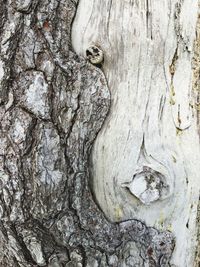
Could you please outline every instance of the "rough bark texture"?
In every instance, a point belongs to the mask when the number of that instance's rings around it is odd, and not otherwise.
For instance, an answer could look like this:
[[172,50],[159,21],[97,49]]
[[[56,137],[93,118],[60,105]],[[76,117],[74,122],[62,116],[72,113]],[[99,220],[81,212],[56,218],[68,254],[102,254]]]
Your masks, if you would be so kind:
[[89,267],[106,266],[170,266],[170,258],[174,248],[175,242],[173,235],[168,231],[161,232],[136,219],[117,223],[112,223],[108,221],[94,200],[90,187],[90,154],[93,143],[109,111],[110,105],[110,95],[105,77],[101,69],[95,67],[72,51],[70,37],[71,27],[78,3],[74,0],[6,0],[1,0],[0,18],[0,47],[1,51],[0,72],[0,104],[0,214],[1,218],[0,225],[0,267],[59,266],[85,266]]

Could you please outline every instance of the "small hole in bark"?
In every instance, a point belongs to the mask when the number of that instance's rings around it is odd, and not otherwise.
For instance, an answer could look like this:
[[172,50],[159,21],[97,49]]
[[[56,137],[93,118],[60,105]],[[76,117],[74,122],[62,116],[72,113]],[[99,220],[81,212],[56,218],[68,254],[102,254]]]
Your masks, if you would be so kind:
[[86,55],[87,57],[92,55],[92,53],[87,49],[86,51]]
[[147,252],[150,257],[153,253],[153,249],[150,247],[147,251]]
[[87,49],[86,50],[86,57],[89,61],[92,64],[98,67],[101,67],[102,64],[104,59],[104,55],[102,50],[98,47],[94,45],[92,46]]

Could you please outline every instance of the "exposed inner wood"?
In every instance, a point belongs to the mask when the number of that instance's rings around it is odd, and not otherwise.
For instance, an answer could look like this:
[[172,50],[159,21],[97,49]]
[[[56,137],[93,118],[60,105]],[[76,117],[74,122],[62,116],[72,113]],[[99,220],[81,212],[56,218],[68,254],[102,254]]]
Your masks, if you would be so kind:
[[[158,0],[146,1],[121,0],[117,1],[87,0],[81,0],[79,4],[77,14],[73,24],[72,35],[73,48],[80,55],[85,57],[85,53],[88,47],[95,45],[102,49],[104,53],[104,62],[102,68],[105,74],[111,94],[111,109],[105,123],[96,140],[91,157],[92,167],[92,182],[93,190],[96,200],[105,214],[111,221],[116,222],[136,218],[160,229],[172,231],[176,237],[176,247],[173,255],[172,262],[176,266],[193,266],[196,243],[196,218],[200,184],[200,151],[197,121],[196,98],[193,93],[192,88],[193,75],[192,60],[194,55],[193,46],[195,38],[198,13],[198,1],[187,0],[183,1]],[[157,173],[164,178],[164,182],[153,186],[145,197],[143,193],[153,185],[148,184],[145,171],[148,168],[153,175],[154,180],[158,179]],[[129,189],[123,184],[130,184]],[[138,180],[137,190],[135,176]]]

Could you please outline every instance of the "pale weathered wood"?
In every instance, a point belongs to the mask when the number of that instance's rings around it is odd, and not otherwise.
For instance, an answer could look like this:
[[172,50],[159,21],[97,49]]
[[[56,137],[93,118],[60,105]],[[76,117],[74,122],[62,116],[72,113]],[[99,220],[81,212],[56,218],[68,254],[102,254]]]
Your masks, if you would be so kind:
[[[192,267],[194,263],[194,256],[196,248],[196,223],[200,184],[200,151],[198,127],[198,94],[193,81],[199,79],[198,73],[199,67],[198,53],[199,43],[194,50],[194,43],[196,36],[197,18],[199,13],[197,0],[178,0],[174,1],[166,0],[115,0],[81,0],[79,4],[72,30],[73,49],[80,55],[86,57],[85,52],[92,44],[100,47],[104,53],[104,62],[102,68],[106,76],[111,94],[111,106],[109,115],[95,142],[91,159],[92,165],[92,182],[95,197],[102,210],[111,221],[116,222],[136,218],[143,221],[148,225],[156,227],[161,230],[170,230],[175,235],[176,245],[171,264],[182,267]],[[145,175],[154,176],[154,190],[149,189],[149,195],[142,194],[146,189]],[[196,66],[193,70],[193,59],[196,55]]]

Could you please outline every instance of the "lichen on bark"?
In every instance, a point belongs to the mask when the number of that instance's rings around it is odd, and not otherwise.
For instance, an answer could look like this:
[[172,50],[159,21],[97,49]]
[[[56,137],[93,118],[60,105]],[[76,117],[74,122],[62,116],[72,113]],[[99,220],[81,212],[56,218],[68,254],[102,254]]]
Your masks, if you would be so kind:
[[19,1],[9,0],[2,1],[1,32],[1,75],[0,156],[0,213],[1,217],[0,228],[1,241],[0,258],[0,265],[5,267],[18,266],[85,266],[89,267],[102,266],[168,266],[174,246],[174,236],[169,232],[160,232],[135,219],[115,224],[108,221],[93,199],[89,185],[90,175],[89,157],[92,145],[109,111],[110,103],[110,95],[106,80],[102,71],[74,53],[71,48],[70,37],[70,31],[78,2],[71,0],[47,0]]

